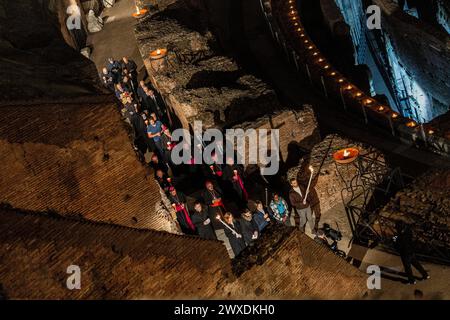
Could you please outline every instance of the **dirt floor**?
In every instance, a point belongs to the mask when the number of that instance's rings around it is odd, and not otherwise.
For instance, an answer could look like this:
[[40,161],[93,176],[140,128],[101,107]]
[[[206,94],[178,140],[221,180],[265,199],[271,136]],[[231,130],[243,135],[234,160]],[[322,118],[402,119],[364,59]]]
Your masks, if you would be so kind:
[[131,16],[135,9],[134,1],[126,0],[117,0],[113,7],[105,9],[101,15],[104,21],[104,28],[99,32],[90,34],[88,38],[88,44],[92,49],[92,53],[90,58],[96,65],[99,72],[106,63],[109,56],[119,61],[124,55],[135,61],[139,71],[143,66],[143,62],[135,40],[134,31],[134,27],[136,20]]

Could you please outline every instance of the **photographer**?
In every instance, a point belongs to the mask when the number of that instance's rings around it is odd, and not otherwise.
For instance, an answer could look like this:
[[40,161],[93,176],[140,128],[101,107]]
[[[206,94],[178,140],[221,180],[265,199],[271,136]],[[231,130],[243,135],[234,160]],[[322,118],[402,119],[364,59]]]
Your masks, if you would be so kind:
[[[314,240],[318,243],[326,246],[334,252],[335,254],[344,258],[346,257],[346,253],[338,248],[338,241],[342,240],[342,235],[340,231],[332,229],[328,224],[324,224],[322,228],[317,230]],[[330,246],[328,239],[329,238],[333,241]]]

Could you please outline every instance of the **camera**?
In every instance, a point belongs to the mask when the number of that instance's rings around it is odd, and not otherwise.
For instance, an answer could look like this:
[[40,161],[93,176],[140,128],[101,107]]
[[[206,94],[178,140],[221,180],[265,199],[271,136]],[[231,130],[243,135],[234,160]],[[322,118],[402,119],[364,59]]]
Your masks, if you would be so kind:
[[329,224],[324,223],[322,228],[324,232],[326,237],[331,239],[334,241],[340,241],[342,238],[342,233],[339,231],[331,228]]

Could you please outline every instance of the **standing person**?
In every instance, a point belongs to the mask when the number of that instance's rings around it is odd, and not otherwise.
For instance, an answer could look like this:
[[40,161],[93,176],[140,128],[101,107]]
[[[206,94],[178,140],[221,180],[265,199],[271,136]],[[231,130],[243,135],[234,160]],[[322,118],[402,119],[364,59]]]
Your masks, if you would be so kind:
[[211,181],[205,181],[205,189],[202,193],[202,197],[208,208],[209,216],[214,220],[213,226],[217,229],[222,228],[219,222],[215,221],[215,220],[218,215],[221,217],[226,210],[222,200],[222,191],[219,187],[215,187]]
[[260,232],[271,222],[269,214],[267,211],[264,207],[263,203],[258,200],[254,203],[256,203],[256,209],[253,215],[253,219],[258,227],[258,231]]
[[121,67],[120,63],[112,58],[108,58],[107,71],[111,74],[114,84],[117,84],[121,82]]
[[431,278],[427,272],[420,263],[417,258],[415,252],[413,234],[411,226],[407,224],[402,221],[398,221],[396,225],[397,236],[395,238],[394,236],[395,246],[401,257],[402,262],[408,279],[408,284],[416,284],[416,281],[412,271],[412,265],[420,272],[422,276],[422,281]]
[[[306,189],[298,183],[297,179],[293,178],[290,181],[291,188],[289,192],[289,199],[292,206],[292,213],[296,212],[299,216],[300,231],[305,232],[305,227],[307,223],[310,227],[312,232],[315,232],[315,225],[309,200],[306,194]],[[291,222],[292,226],[295,226],[295,214],[291,214]]]
[[144,88],[145,93],[152,103],[154,107],[155,111],[160,119],[167,121],[167,119],[165,119],[165,114],[163,111],[164,104],[160,101],[154,91],[150,89],[147,87]]
[[232,185],[234,192],[238,199],[238,203],[237,203],[240,208],[246,208],[248,200],[248,194],[246,189],[244,185],[243,176],[243,167],[235,164],[233,157],[227,157],[226,162],[225,168],[223,173],[224,179],[228,180]]
[[131,125],[132,123],[132,117],[135,113],[138,107],[139,106],[135,103],[133,101],[132,97],[129,95],[127,95],[125,99],[124,110],[125,111],[124,115],[130,122]]
[[195,234],[195,227],[193,223],[187,206],[186,199],[185,195],[181,192],[177,192],[177,191],[173,186],[169,188],[169,200],[172,206],[176,212],[177,220],[183,233],[188,234]]
[[175,147],[176,143],[172,142],[172,136],[170,131],[168,127],[164,125],[162,125],[161,144],[161,145],[163,149],[163,158],[166,163],[172,167],[174,167],[171,161],[171,152],[174,147]]
[[288,206],[286,202],[278,193],[274,193],[272,199],[270,203],[270,209],[272,210],[274,218],[280,223],[287,225],[289,225],[289,219]]
[[134,97],[135,97],[134,90],[132,83],[130,80],[131,79],[127,76],[123,76],[122,79],[121,84],[124,90]]
[[169,192],[170,187],[172,187],[171,181],[167,173],[164,173],[161,169],[157,169],[155,173],[155,179],[167,195]]
[[127,74],[130,78],[132,81],[135,88],[137,87],[137,78],[138,76],[137,65],[133,60],[128,58],[129,57],[124,56],[121,61],[121,63],[122,69],[126,69],[127,70]]
[[194,204],[194,213],[192,217],[192,221],[196,227],[199,236],[204,239],[217,240],[215,232],[213,228],[211,219],[206,208],[203,208],[202,204],[197,200]]
[[247,209],[244,213],[242,213],[240,221],[241,225],[242,233],[244,240],[247,246],[250,246],[259,236],[259,232],[258,227],[256,223],[253,218],[251,211]]
[[135,111],[131,116],[130,121],[134,130],[135,144],[137,147],[142,156],[144,156],[148,149],[149,148],[147,142],[148,139],[147,134],[147,127],[144,120],[140,114],[139,109],[137,105],[135,105]]
[[226,212],[223,217],[224,221],[228,227],[225,227],[224,230],[225,234],[229,240],[231,248],[234,254],[234,257],[238,256],[241,251],[245,249],[246,245],[244,240],[242,234],[241,226],[238,220],[235,220],[233,216],[230,212]]
[[151,159],[149,165],[155,172],[158,170],[162,170],[167,176],[168,172],[168,168],[166,164],[160,161],[158,156],[154,153],[151,157]]
[[161,141],[162,123],[158,120],[153,119],[155,118],[150,117],[149,120],[149,124],[147,128],[148,137],[153,140],[154,143],[157,151],[162,160],[164,157],[164,151],[162,147]]
[[104,67],[100,76],[103,84],[109,91],[114,91],[114,85],[113,78],[111,74],[106,67]]

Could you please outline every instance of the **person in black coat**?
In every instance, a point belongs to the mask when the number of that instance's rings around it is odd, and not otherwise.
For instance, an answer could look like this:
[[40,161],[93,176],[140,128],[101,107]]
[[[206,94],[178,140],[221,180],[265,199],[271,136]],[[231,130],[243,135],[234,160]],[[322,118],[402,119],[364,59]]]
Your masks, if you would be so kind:
[[224,167],[223,174],[223,179],[227,181],[229,185],[231,185],[232,189],[234,193],[234,198],[236,198],[238,206],[244,210],[247,206],[248,198],[248,194],[246,189],[244,185],[243,176],[243,166],[234,164],[234,160],[231,158],[227,158],[226,163]]
[[231,247],[235,257],[239,255],[240,253],[246,246],[242,233],[241,225],[239,221],[234,219],[231,213],[228,212],[224,214],[224,222],[229,227],[225,227],[224,230],[225,234],[229,240]]
[[171,186],[172,188],[172,184],[171,179],[166,173],[165,174],[162,170],[158,169],[155,173],[155,179],[167,195]]
[[215,232],[212,226],[212,222],[210,217],[209,217],[207,209],[203,208],[202,204],[197,200],[194,205],[194,213],[192,216],[192,221],[196,227],[199,236],[204,239],[217,240]]
[[136,89],[137,83],[137,77],[138,75],[137,66],[135,62],[127,57],[123,57],[121,61],[121,66],[123,71],[125,69],[127,70],[127,74],[126,75],[130,77],[130,78],[133,82],[133,84],[135,87]]
[[397,235],[394,239],[396,248],[400,254],[402,262],[404,266],[405,272],[408,278],[408,284],[415,284],[416,282],[414,275],[413,277],[412,266],[413,266],[420,272],[423,280],[431,278],[430,277],[427,272],[420,263],[417,258],[415,252],[413,236],[413,233],[410,225],[408,225],[402,221],[398,221],[396,224]]
[[112,75],[111,74],[106,67],[104,67],[100,75],[103,85],[110,91],[114,92],[115,90],[113,79]]
[[259,236],[258,226],[257,225],[253,218],[253,216],[250,210],[246,210],[242,215],[240,220],[243,238],[247,246],[251,245]]
[[118,84],[122,79],[121,78],[121,72],[122,72],[121,68],[121,64],[117,61],[112,58],[108,58],[107,71],[111,74],[114,84]]
[[168,167],[165,163],[161,161],[156,153],[155,153],[151,156],[151,160],[149,164],[149,165],[155,172],[159,169],[163,171],[166,174],[168,174]]

